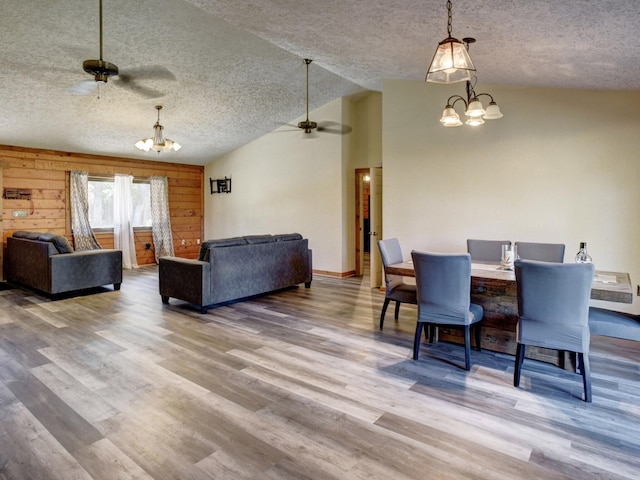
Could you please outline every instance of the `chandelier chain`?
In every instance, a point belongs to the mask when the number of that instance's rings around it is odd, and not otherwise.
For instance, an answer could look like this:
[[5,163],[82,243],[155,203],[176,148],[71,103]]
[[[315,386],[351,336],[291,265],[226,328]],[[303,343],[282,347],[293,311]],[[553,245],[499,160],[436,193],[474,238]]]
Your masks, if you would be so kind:
[[452,29],[452,4],[451,0],[447,0],[448,20],[447,28],[448,36],[451,37]]

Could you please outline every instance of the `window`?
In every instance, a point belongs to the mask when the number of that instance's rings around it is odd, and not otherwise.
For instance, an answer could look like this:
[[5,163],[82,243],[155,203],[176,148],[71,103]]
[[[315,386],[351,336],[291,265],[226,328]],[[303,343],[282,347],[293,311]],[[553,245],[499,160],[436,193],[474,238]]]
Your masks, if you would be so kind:
[[[113,205],[114,183],[113,178],[109,178],[89,177],[88,182],[89,222],[93,229],[113,229]],[[134,179],[132,186],[133,220],[133,227],[149,229],[151,225],[150,186],[149,181]]]

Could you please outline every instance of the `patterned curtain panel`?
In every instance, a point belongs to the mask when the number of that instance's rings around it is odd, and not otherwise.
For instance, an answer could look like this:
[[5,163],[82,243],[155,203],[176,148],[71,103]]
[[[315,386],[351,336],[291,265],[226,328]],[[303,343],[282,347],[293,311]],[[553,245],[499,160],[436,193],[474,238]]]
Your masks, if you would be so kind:
[[71,216],[72,230],[75,250],[89,250],[102,248],[95,236],[89,222],[88,185],[88,173],[84,171],[70,171]]
[[151,210],[152,222],[152,234],[154,244],[156,263],[161,256],[174,256],[174,250],[170,217],[168,195],[168,184],[167,177],[157,176],[150,177]]
[[114,216],[113,220],[114,224],[114,247],[122,251],[122,261],[124,269],[138,268],[137,260],[136,256],[134,235],[132,222],[133,212],[133,207],[131,191],[131,187],[133,180],[133,176],[122,174],[116,174],[114,184],[114,194],[113,198]]

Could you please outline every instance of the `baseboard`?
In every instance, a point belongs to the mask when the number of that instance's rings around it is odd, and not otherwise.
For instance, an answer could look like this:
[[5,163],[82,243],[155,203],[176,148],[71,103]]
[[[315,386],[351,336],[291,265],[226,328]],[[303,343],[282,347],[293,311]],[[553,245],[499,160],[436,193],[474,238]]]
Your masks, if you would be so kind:
[[337,278],[342,278],[351,277],[355,276],[355,270],[339,273],[341,272],[334,272],[319,270],[315,270],[314,268],[313,273],[313,275],[325,276]]

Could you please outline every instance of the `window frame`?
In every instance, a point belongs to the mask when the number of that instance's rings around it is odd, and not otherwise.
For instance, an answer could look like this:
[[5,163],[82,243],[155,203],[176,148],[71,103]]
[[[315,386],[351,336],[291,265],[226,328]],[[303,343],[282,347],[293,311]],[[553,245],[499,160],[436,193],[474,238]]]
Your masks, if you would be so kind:
[[[96,182],[115,183],[115,175],[106,175],[88,174],[88,182]],[[91,226],[92,230],[96,233],[113,233],[115,227],[95,227]],[[132,183],[137,184],[143,183],[150,185],[150,179],[147,177],[134,177]],[[147,226],[134,226],[133,228],[134,232],[151,231],[152,229],[152,225]],[[149,198],[149,206],[151,202],[150,195]]]

